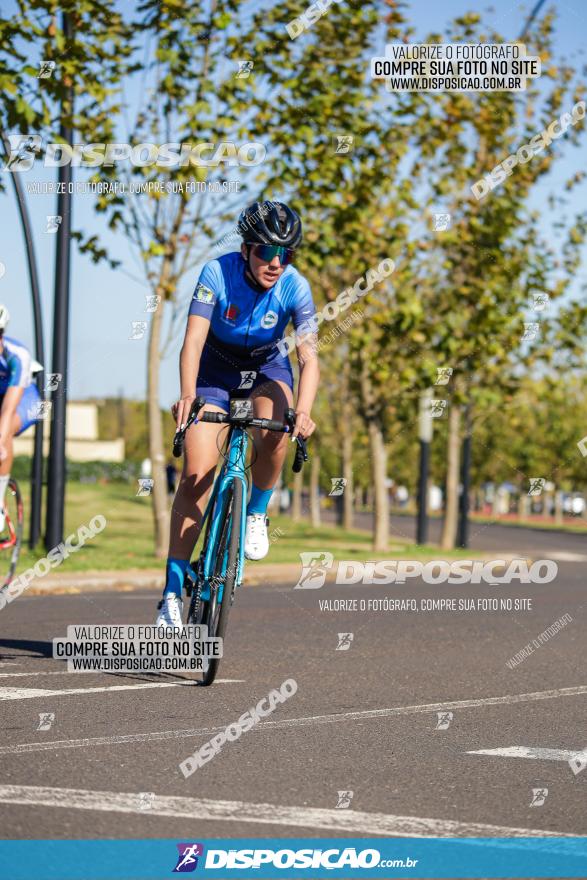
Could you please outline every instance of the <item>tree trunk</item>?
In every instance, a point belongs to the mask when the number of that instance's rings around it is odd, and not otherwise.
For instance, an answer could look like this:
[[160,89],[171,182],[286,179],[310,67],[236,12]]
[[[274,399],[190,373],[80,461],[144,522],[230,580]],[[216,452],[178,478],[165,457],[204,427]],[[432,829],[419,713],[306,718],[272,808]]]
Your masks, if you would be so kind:
[[354,504],[357,509],[362,510],[363,506],[363,489],[360,485],[355,488],[355,495]]
[[521,520],[525,520],[529,516],[530,506],[530,500],[524,487],[521,487],[520,492],[518,506],[518,518]]
[[163,438],[163,425],[160,408],[159,398],[160,347],[163,309],[160,305],[152,314],[149,336],[147,376],[147,400],[149,443],[149,453],[151,462],[153,485],[152,492],[154,523],[155,553],[157,558],[166,558],[169,535],[169,516]]
[[459,480],[460,434],[460,407],[452,402],[449,409],[448,430],[446,490],[445,511],[441,541],[441,549],[450,549],[454,548],[457,530],[459,500],[458,496]]
[[562,525],[564,521],[563,498],[563,492],[560,490],[555,490],[554,495],[554,504],[555,520],[555,524]]
[[360,380],[361,396],[361,410],[368,432],[371,464],[372,482],[372,487],[368,487],[368,501],[370,509],[374,499],[373,522],[373,550],[378,551],[384,551],[388,548],[390,512],[388,491],[386,486],[387,474],[387,456],[384,439],[381,413],[371,381],[367,359],[361,355],[361,376]]
[[373,419],[369,421],[368,428],[370,447],[370,453],[372,465],[372,476],[374,491],[374,514],[373,547],[374,551],[384,551],[388,549],[389,529],[389,519],[390,515],[388,491],[386,486],[387,472],[387,454],[380,425]]
[[291,518],[293,522],[299,522],[302,517],[302,498],[303,476],[303,470],[298,473],[295,473],[293,477],[291,510]]
[[343,497],[343,520],[342,524],[345,529],[353,529],[353,495],[354,491],[353,478],[353,463],[352,459],[353,447],[353,437],[350,431],[345,431],[343,436],[342,459],[342,475],[346,482]]
[[320,456],[315,453],[311,460],[310,483],[310,511],[311,523],[313,527],[318,527],[321,525],[320,506],[319,481],[320,467]]

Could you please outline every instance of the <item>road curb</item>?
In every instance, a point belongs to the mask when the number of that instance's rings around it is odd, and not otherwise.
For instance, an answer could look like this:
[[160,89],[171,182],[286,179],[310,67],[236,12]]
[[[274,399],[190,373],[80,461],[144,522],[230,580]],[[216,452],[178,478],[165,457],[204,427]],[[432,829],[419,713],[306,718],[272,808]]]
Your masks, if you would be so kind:
[[[64,572],[58,577],[54,575],[43,578],[35,578],[24,593],[28,595],[63,594],[77,594],[88,592],[132,592],[144,589],[156,591],[161,591],[164,583],[164,564],[158,569],[112,571]],[[276,563],[270,564],[248,563],[244,587],[252,587],[273,582],[297,582],[300,576],[300,563]],[[529,565],[532,560],[528,557],[522,557],[509,553],[482,555],[472,553],[471,558],[487,561],[498,559],[503,559],[508,562],[515,558],[525,558]],[[442,558],[442,551],[426,556],[419,556],[418,560],[424,563]],[[335,578],[335,571],[326,574],[326,582],[332,582]]]

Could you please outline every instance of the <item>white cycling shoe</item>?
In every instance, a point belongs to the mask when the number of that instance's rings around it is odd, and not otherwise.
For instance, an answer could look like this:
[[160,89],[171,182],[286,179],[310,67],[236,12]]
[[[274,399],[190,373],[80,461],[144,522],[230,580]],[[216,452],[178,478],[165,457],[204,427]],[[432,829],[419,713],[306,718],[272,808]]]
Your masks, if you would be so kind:
[[0,534],[4,531],[6,522],[6,516],[4,508],[0,506]]
[[247,514],[244,553],[245,557],[250,560],[261,560],[266,556],[269,550],[269,542],[267,530],[267,526],[269,521],[265,514]]
[[157,606],[159,612],[156,621],[156,626],[174,626],[181,627],[183,623],[182,619],[183,607],[183,601],[174,592],[164,596]]

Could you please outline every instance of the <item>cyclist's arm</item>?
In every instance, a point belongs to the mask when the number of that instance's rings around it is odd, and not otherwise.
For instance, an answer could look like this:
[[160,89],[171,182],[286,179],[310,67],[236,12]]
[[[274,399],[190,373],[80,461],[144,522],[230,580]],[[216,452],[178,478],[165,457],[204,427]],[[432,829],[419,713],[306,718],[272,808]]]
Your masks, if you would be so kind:
[[299,379],[296,412],[310,415],[318,389],[320,374],[319,364],[317,354],[317,334],[310,334],[296,341],[296,351],[299,368]]
[[4,396],[0,413],[0,438],[4,439],[11,434],[13,418],[24,392],[25,387],[29,384],[31,376],[30,372],[31,360],[30,356],[26,350],[19,348],[19,356],[13,353],[9,354],[9,371],[8,386]]
[[295,304],[292,315],[293,322],[296,333],[296,351],[299,369],[299,379],[296,410],[297,415],[295,436],[298,432],[303,436],[310,436],[315,427],[311,417],[311,411],[316,396],[320,375],[317,352],[318,346],[315,318],[315,308],[308,282],[304,278],[298,290]]
[[210,319],[199,315],[189,315],[185,335],[180,355],[180,379],[181,401],[187,401],[187,413],[183,413],[183,408],[179,406],[177,414],[177,423],[178,427],[185,423],[191,403],[195,396],[201,356],[210,326]]
[[212,261],[204,266],[197,283],[190,305],[185,336],[180,355],[180,389],[181,399],[172,409],[178,429],[187,421],[192,402],[195,396],[201,356],[209,330],[221,280],[221,274],[217,261]]

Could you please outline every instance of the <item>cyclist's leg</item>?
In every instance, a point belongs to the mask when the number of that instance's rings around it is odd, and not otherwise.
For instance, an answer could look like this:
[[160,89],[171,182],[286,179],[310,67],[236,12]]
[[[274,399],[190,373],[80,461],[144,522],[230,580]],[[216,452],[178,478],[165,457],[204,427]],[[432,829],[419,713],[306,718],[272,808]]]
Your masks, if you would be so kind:
[[9,433],[3,439],[3,445],[7,453],[5,458],[0,464],[0,475],[10,475],[14,455],[13,440],[16,435],[22,432],[22,424],[21,419],[17,412],[13,416]]
[[[184,444],[184,464],[172,509],[169,548],[169,557],[189,559],[199,535],[207,498],[213,483],[213,479],[219,456],[219,433],[226,430],[226,426],[201,422],[190,427],[186,433]],[[226,412],[222,405],[209,404],[201,411]]]
[[[252,469],[252,481],[254,486],[263,491],[272,490],[276,483],[282,468],[287,452],[290,435],[259,429],[254,429],[254,436],[255,444],[258,454]],[[255,417],[274,419],[282,422],[285,409],[292,406],[293,397],[291,387],[287,381],[270,379],[255,388],[251,395],[253,402]]]
[[3,445],[6,452],[6,456],[0,463],[0,532],[3,531],[5,524],[4,502],[12,467],[14,455],[13,442],[13,438],[22,431],[22,421],[17,411],[13,416],[10,430],[3,439]]
[[[190,427],[186,433],[184,443],[184,463],[171,513],[169,547],[163,596],[158,606],[156,625],[181,625],[183,606],[182,596],[185,573],[200,532],[207,497],[211,488],[218,459],[219,432],[225,426],[199,422]],[[226,411],[222,405],[208,404],[203,411]]]
[[[244,552],[247,558],[253,560],[260,560],[267,555],[269,548],[266,513],[269,501],[278,478],[287,452],[289,435],[255,428],[254,440],[257,456],[252,468],[252,482],[251,493],[247,509],[247,523]],[[255,416],[282,421],[285,409],[292,405],[292,389],[286,375],[282,378],[274,378],[264,382],[255,388],[252,395]]]

